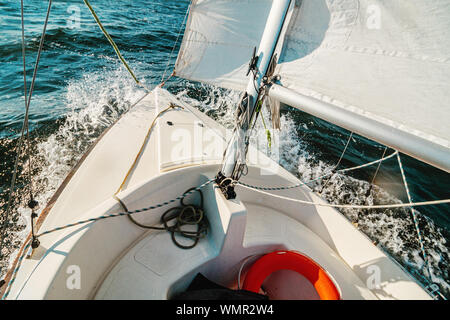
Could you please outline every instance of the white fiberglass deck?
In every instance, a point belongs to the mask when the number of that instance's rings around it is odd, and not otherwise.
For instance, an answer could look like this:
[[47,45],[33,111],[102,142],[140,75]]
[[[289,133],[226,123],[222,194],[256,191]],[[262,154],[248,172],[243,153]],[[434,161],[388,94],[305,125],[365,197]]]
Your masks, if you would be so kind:
[[[235,287],[239,268],[243,259],[250,255],[270,252],[277,249],[297,250],[312,258],[330,274],[341,290],[343,299],[430,299],[430,295],[336,210],[325,207],[301,205],[291,201],[284,201],[237,185],[237,200],[228,201],[210,184],[204,189],[206,213],[210,222],[208,237],[201,240],[193,250],[182,250],[176,247],[166,232],[150,232],[131,223],[127,217],[112,218],[52,233],[41,238],[41,246],[31,256],[23,260],[8,299],[166,299],[185,288],[198,272],[223,285]],[[80,220],[123,211],[122,207],[112,196],[119,187],[138,152],[156,114],[172,104],[184,107],[171,110],[161,116],[123,190],[117,196],[132,210],[174,199],[191,187],[198,186],[216,175],[219,169],[227,131],[203,114],[179,101],[165,90],[156,89],[125,115],[107,132],[86,157],[74,174],[63,186],[47,211],[48,215],[39,229],[40,232]],[[271,173],[253,164],[242,181],[257,186],[277,186],[298,184],[298,179],[276,164],[270,166],[275,170]],[[288,197],[316,202],[324,201],[305,186],[294,189],[272,192]],[[133,215],[143,224],[155,224],[167,207]],[[74,289],[67,286],[71,266],[77,266],[81,272],[81,288]],[[381,270],[379,287],[369,287],[373,265]],[[189,152],[179,147],[190,142]],[[201,138],[186,140],[186,136]],[[200,142],[200,148],[194,144]]]

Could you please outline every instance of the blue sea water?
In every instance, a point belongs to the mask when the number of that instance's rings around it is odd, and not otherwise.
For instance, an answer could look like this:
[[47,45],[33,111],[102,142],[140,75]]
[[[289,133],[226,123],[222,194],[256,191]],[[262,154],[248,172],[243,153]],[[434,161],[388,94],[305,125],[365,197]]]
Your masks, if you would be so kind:
[[[137,100],[143,93],[123,67],[82,0],[53,1],[30,110],[33,192],[43,205],[48,200],[70,170],[95,139]],[[20,4],[20,0],[0,0],[0,222],[7,225],[8,237],[0,251],[0,276],[4,273],[9,261],[29,228],[28,217],[29,213],[25,205],[30,186],[27,180],[29,168],[25,165],[27,158],[26,152],[21,153],[17,190],[14,196],[12,216],[8,220],[4,219],[17,143],[24,116],[24,104]],[[180,42],[176,42],[190,1],[184,0],[94,0],[92,4],[99,17],[139,79],[149,88],[158,85],[165,70],[170,74],[175,61]],[[408,210],[376,210],[342,211],[349,219],[418,278],[423,274],[439,285],[445,295],[450,296],[450,246],[450,205],[420,207],[417,214],[432,268],[431,276],[424,268],[415,230]],[[281,164],[290,171],[306,181],[336,164],[350,132],[286,106],[282,110],[282,119],[288,132],[282,135]],[[396,158],[392,158],[383,164],[375,180],[374,194],[367,194],[376,167],[355,171],[346,176],[337,175],[330,181],[322,195],[330,201],[338,203],[382,203],[393,200],[407,200]],[[228,126],[238,94],[224,90],[172,77],[166,88]],[[402,156],[413,201],[450,198],[450,175],[406,156]],[[48,2],[40,0],[24,0],[26,59],[26,71],[29,88]],[[342,167],[355,166],[381,158],[385,147],[355,134],[341,164]],[[318,184],[314,188],[319,191],[322,186]]]

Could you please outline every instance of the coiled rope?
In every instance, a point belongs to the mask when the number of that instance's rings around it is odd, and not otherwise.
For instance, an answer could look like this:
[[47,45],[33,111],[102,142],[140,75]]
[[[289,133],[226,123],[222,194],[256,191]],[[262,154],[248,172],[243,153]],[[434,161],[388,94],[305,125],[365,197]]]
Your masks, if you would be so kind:
[[[170,208],[163,213],[160,220],[162,227],[158,227],[154,225],[145,225],[140,223],[133,219],[131,215],[127,215],[133,223],[142,228],[156,230],[163,230],[171,233],[171,237],[174,244],[181,249],[190,249],[196,246],[199,240],[207,235],[208,221],[203,210],[203,194],[200,190],[196,190],[200,195],[200,205],[198,206],[192,204],[188,205],[184,203],[184,198],[180,199],[180,206]],[[185,245],[180,243],[176,238],[177,233],[178,234],[185,238],[193,240],[192,245]],[[192,226],[196,227],[196,231],[191,231],[182,228],[186,225]],[[173,220],[176,222],[169,226],[169,222]],[[187,192],[196,188],[192,188],[185,191]]]

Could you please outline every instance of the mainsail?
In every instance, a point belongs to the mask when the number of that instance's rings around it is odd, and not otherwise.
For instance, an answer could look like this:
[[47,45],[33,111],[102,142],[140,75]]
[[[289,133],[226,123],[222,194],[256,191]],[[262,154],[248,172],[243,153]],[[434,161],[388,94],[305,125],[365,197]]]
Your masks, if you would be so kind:
[[[283,33],[281,54],[276,71],[281,80],[269,90],[269,96],[403,152],[444,170],[450,171],[450,1],[446,0],[298,0]],[[176,75],[186,78],[210,83],[227,88],[244,90],[248,81],[246,70],[253,46],[258,45],[272,1],[242,1],[198,0],[191,3],[191,12],[176,67]]]

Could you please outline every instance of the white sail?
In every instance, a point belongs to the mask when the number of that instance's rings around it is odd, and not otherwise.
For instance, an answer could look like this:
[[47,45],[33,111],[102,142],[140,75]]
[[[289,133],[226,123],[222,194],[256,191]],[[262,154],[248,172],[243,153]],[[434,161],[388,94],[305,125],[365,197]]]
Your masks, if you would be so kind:
[[189,17],[187,23],[185,32],[175,67],[175,74],[180,77],[211,84],[226,88],[244,91],[247,85],[246,72],[254,47],[258,47],[272,3],[270,0],[194,0],[191,4]]
[[[269,96],[327,120],[450,172],[450,0],[294,0],[296,7],[285,23],[285,32],[279,40],[281,54],[276,72],[282,77],[278,84],[269,92]],[[244,91],[247,83],[246,72],[252,48],[258,45],[272,1],[237,1],[199,0],[194,2],[176,67],[176,74],[182,77]]]
[[[362,134],[368,136],[364,129],[366,119],[372,123],[378,122],[383,128],[391,127],[391,136],[400,131],[412,141],[403,141],[411,145],[421,145],[426,140],[435,151],[433,155],[425,155],[421,158],[446,170],[450,169],[450,7],[449,0],[388,0],[343,0],[339,1],[303,0],[291,19],[278,69],[281,76],[280,85],[297,93],[333,105],[339,111],[355,113],[361,120]],[[393,145],[388,138],[381,141],[414,156],[420,150],[413,150],[409,147]],[[371,132],[369,138],[380,140],[376,132]],[[335,123],[334,118],[322,115],[325,119]],[[426,159],[433,156],[439,159]]]

